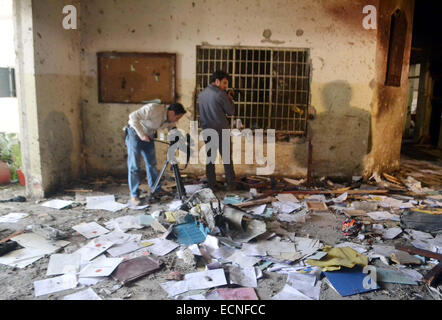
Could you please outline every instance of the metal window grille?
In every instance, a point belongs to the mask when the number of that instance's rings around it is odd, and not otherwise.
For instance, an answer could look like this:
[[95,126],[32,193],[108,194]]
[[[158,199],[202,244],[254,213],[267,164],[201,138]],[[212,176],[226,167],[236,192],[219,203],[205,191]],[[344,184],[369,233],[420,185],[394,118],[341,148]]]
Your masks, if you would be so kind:
[[305,134],[310,93],[310,69],[308,49],[271,48],[247,47],[217,47],[197,46],[195,113],[195,117],[199,122],[199,110],[197,98],[200,92],[208,85],[211,74],[217,70],[222,70],[230,74],[231,78],[229,86],[236,91],[235,107],[236,111],[234,117],[229,117],[233,128],[235,119],[241,119],[246,129],[274,129],[278,131],[293,134]]

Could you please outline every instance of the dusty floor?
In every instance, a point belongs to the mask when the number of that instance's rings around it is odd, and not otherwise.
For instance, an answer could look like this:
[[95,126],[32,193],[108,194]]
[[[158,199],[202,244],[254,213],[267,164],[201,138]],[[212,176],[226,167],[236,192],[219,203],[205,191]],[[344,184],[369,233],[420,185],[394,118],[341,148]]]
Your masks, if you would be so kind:
[[[28,201],[24,203],[0,203],[0,216],[13,212],[20,212],[29,213],[28,217],[15,224],[0,224],[0,239],[8,236],[15,231],[22,230],[28,225],[42,223],[69,233],[67,240],[72,242],[59,253],[72,253],[87,242],[83,236],[75,232],[71,227],[82,222],[90,222],[94,221],[102,225],[111,219],[126,215],[140,215],[144,211],[149,214],[161,207],[164,203],[155,203],[143,211],[127,209],[114,213],[107,211],[86,211],[84,204],[86,196],[109,194],[115,194],[118,202],[126,203],[128,199],[127,185],[113,182],[99,185],[92,185],[94,191],[90,193],[61,193],[54,195],[51,199],[73,200],[78,204],[69,209],[58,210],[42,207],[40,201]],[[119,299],[142,300],[165,300],[170,299],[159,284],[166,281],[165,276],[172,271],[179,271],[184,274],[198,271],[194,268],[187,266],[178,258],[174,250],[165,256],[160,258],[165,264],[161,270],[138,280],[127,286],[121,286],[116,281],[109,277],[93,286],[94,291],[103,299],[108,300]],[[46,271],[50,256],[45,257],[23,269],[14,268],[4,265],[0,265],[0,300],[56,300],[66,295],[80,290],[79,288],[36,298],[34,294],[34,281],[46,279]],[[346,297],[342,297],[324,282],[322,282],[320,300],[410,300],[419,299],[430,300],[434,299],[425,285],[412,286],[395,284],[382,284],[382,290]],[[343,214],[335,213],[331,211],[327,213],[312,213],[311,218],[304,223],[292,226],[290,231],[295,232],[296,236],[313,238],[318,239],[325,244],[333,246],[338,243],[347,241],[340,230],[342,222],[346,219]],[[261,300],[268,300],[284,287],[286,280],[286,275],[264,271],[262,279],[258,280],[258,287],[255,291]],[[16,184],[0,188],[0,199],[8,199],[17,195],[25,195],[24,188]],[[161,234],[148,227],[140,230],[131,230],[127,233],[142,234],[142,239],[154,238]],[[442,173],[441,168],[438,164],[419,162],[420,166],[430,166],[432,170]],[[416,165],[415,160],[404,159],[404,169],[410,170],[410,166]],[[400,239],[382,242],[386,244],[393,244],[404,240]],[[217,192],[218,199],[223,199],[226,192]],[[441,177],[433,174],[430,178],[442,181]],[[247,196],[248,192],[242,191],[234,194]],[[84,188],[85,184],[78,184],[76,188]],[[375,264],[383,265],[377,258]]]

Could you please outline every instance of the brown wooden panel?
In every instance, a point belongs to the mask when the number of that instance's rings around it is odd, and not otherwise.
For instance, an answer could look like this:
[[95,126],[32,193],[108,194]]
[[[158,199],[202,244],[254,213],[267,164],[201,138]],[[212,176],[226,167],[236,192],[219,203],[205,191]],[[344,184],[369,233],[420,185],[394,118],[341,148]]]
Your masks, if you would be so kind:
[[174,103],[176,98],[175,91],[175,77],[176,55],[167,53],[131,53],[109,52],[97,53],[98,64],[99,102],[106,103],[143,103],[155,99],[160,99],[164,103]]

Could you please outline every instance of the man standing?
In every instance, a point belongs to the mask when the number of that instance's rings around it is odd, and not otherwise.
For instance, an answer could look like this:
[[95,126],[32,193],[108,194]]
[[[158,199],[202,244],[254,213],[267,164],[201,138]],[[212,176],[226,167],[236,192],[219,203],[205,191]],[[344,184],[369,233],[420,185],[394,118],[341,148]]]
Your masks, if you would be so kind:
[[125,141],[128,153],[128,181],[132,205],[140,205],[139,195],[140,177],[140,156],[143,156],[146,168],[148,184],[151,189],[151,193],[155,193],[161,189],[159,184],[156,190],[152,190],[158,175],[156,168],[156,157],[154,139],[157,134],[157,130],[170,129],[176,127],[176,123],[186,112],[183,106],[179,103],[175,103],[167,106],[167,105],[156,103],[148,103],[141,108],[133,112],[129,116],[129,124],[125,127],[126,135]]
[[228,189],[231,190],[235,188],[234,182],[235,178],[231,156],[230,135],[225,140],[229,142],[227,146],[223,146],[222,129],[230,129],[230,125],[226,115],[234,115],[235,110],[233,102],[232,91],[226,93],[229,83],[229,75],[223,71],[215,71],[211,76],[209,86],[202,91],[199,95],[198,100],[201,124],[203,131],[203,135],[206,145],[206,150],[209,161],[206,165],[206,173],[208,184],[211,189],[216,190],[216,177],[214,164],[218,150],[211,144],[209,148],[210,137],[204,131],[204,129],[214,129],[218,134],[218,145],[220,153],[222,156]]

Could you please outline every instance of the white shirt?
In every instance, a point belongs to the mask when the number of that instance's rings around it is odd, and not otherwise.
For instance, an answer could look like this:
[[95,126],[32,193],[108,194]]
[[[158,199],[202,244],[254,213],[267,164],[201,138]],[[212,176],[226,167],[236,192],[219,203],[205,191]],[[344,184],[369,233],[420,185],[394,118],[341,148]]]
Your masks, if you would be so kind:
[[129,125],[134,128],[137,134],[140,138],[144,135],[148,135],[152,139],[157,130],[162,130],[166,128],[170,130],[171,128],[176,127],[176,122],[168,122],[167,117],[167,105],[155,103],[150,103],[145,105],[141,108],[133,112],[129,116]]

